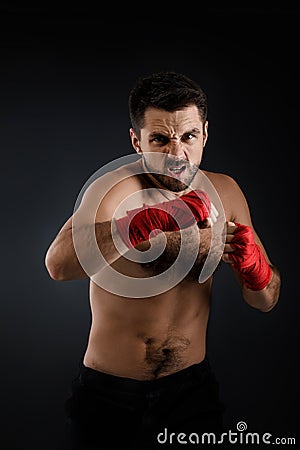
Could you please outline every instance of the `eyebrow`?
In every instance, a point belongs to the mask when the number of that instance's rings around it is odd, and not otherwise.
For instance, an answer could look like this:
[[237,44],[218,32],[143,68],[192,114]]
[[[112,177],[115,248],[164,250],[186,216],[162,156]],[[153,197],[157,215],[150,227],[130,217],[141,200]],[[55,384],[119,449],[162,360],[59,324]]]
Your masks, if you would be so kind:
[[[149,134],[149,137],[153,137],[151,138],[158,136],[164,136],[168,137],[168,135],[163,132],[159,131],[154,131]],[[193,129],[185,131],[183,134],[183,135],[188,134],[199,134],[202,132],[197,128],[193,128]]]

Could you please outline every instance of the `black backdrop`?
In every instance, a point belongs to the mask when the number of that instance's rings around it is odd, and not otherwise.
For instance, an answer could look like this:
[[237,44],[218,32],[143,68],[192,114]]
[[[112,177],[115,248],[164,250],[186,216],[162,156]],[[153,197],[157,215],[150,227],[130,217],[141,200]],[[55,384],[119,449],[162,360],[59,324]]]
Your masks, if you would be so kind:
[[298,422],[295,406],[299,401],[297,361],[299,356],[298,219],[298,150],[299,108],[298,33],[299,11],[281,8],[259,9],[205,9],[161,13],[154,4],[147,12],[131,16],[132,12],[100,11],[87,8],[53,9],[45,7],[17,8],[10,6],[1,8],[1,70],[0,127],[2,199],[1,306],[1,438],[4,449],[63,450],[60,440],[64,421],[62,406],[87,341],[90,319],[87,281],[59,282],[50,279],[44,265],[45,252],[59,228],[72,212],[78,195],[84,184],[95,171],[115,158],[132,153],[128,130],[127,95],[136,77],[161,69],[177,70],[195,78],[208,93],[210,129],[202,168],[230,174],[237,180],[247,196],[255,225],[273,261],[281,270],[283,284],[279,303],[272,312],[264,314],[250,308],[242,301],[239,290],[227,267],[223,265],[216,273],[208,335],[208,348],[226,406],[226,428],[235,430],[237,421],[246,421],[249,431],[264,433],[269,431],[275,437],[296,437]]

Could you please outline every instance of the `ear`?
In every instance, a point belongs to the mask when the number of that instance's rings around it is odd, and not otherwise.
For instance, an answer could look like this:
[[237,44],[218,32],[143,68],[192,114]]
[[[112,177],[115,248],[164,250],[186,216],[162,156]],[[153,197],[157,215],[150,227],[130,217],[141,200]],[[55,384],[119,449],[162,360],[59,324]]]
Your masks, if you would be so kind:
[[203,136],[203,147],[205,147],[208,137],[208,121],[206,121],[204,125]]
[[140,147],[140,142],[136,135],[136,134],[133,128],[130,128],[129,133],[130,131],[130,137],[132,145],[135,150],[139,155],[140,153],[141,155],[142,151]]

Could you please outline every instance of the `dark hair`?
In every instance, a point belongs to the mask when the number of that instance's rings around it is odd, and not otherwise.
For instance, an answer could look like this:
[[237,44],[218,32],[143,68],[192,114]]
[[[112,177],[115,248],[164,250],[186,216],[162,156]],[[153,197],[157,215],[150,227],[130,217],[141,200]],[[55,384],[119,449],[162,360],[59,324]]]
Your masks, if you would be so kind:
[[200,86],[194,81],[185,75],[171,71],[159,72],[138,79],[132,89],[129,96],[129,113],[132,126],[139,137],[140,130],[144,125],[145,110],[150,107],[161,109],[171,112],[178,110],[191,105],[196,105],[198,109],[203,125],[207,119],[208,108],[207,103],[207,96]]

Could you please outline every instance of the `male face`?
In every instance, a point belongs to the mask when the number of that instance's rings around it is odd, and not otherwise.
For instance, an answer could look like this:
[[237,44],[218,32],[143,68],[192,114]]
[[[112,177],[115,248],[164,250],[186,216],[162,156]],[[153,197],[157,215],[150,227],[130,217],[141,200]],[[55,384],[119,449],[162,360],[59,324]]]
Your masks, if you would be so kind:
[[141,136],[139,140],[132,128],[130,131],[132,143],[137,152],[142,154],[147,170],[151,172],[151,176],[163,187],[174,192],[179,192],[185,190],[189,185],[197,172],[202,158],[203,150],[208,135],[207,131],[208,123],[203,126],[197,107],[193,105],[174,112],[169,112],[161,109],[153,108],[147,108],[145,115],[145,124],[141,131]]

